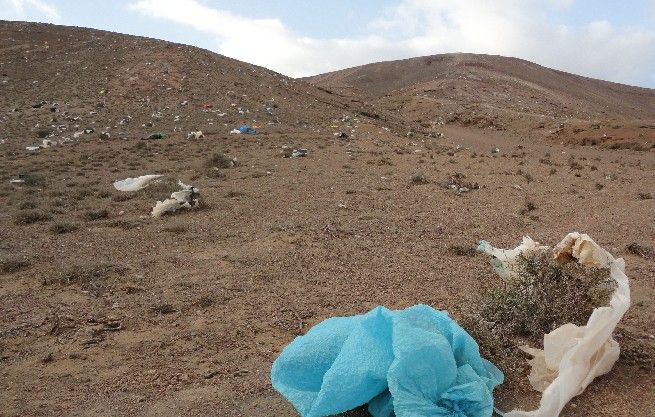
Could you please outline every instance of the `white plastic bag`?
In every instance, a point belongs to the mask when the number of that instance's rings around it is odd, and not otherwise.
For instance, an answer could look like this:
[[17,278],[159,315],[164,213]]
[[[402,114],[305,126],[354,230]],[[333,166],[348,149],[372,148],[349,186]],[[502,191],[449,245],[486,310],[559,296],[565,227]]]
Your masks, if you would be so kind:
[[139,177],[133,178],[128,178],[124,180],[117,181],[113,183],[114,186],[118,191],[129,192],[137,191],[146,187],[151,183],[160,178],[164,175],[150,174],[152,175],[144,175]]
[[[574,259],[583,265],[591,267],[610,267],[610,277],[616,281],[617,286],[608,305],[594,309],[586,325],[581,327],[568,322],[544,336],[544,350],[525,347],[521,349],[534,356],[531,361],[532,369],[529,378],[531,385],[537,390],[543,392],[539,408],[533,411],[516,410],[503,414],[507,417],[557,417],[568,402],[575,396],[580,395],[595,378],[610,371],[618,359],[620,351],[619,344],[612,338],[612,333],[630,305],[630,293],[628,279],[624,272],[625,266],[623,259],[615,259],[606,251],[597,245],[589,236],[575,232],[568,235],[554,248],[554,256],[559,259]],[[486,242],[481,243],[480,249],[494,257],[494,266],[501,275],[512,268],[507,268],[519,254],[537,248],[536,243],[528,238],[524,238],[523,244],[514,250],[505,251],[494,248]]]

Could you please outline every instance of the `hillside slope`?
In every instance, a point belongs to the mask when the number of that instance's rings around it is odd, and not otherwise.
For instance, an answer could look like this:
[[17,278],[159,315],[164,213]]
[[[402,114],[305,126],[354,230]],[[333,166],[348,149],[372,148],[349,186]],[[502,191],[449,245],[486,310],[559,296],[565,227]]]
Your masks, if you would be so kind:
[[48,129],[55,138],[64,136],[74,128],[94,127],[120,137],[140,137],[157,129],[173,135],[183,120],[186,129],[210,124],[210,131],[225,133],[242,123],[259,125],[271,132],[284,125],[286,130],[313,131],[342,116],[347,105],[321,90],[266,69],[224,57],[206,50],[157,40],[86,29],[15,22],[0,22],[0,118],[6,133],[28,136],[28,130]]
[[[422,303],[444,310],[464,326],[468,301],[493,272],[487,259],[474,249],[483,238],[500,247],[512,247],[525,235],[551,245],[573,230],[589,233],[597,242],[625,260],[634,304],[616,330],[622,356],[612,371],[595,381],[563,411],[561,417],[644,415],[644,404],[655,404],[655,279],[652,239],[655,230],[655,160],[651,152],[585,147],[533,140],[508,128],[480,128],[457,121],[433,124],[448,105],[468,118],[488,103],[472,104],[474,90],[462,102],[428,99],[394,91],[388,96],[309,84],[197,48],[95,30],[37,24],[0,22],[0,365],[0,415],[11,417],[40,416],[143,416],[298,417],[296,410],[270,386],[271,365],[284,346],[325,318],[363,313],[381,304],[395,310]],[[494,394],[499,409],[535,408],[540,395],[529,386],[527,358],[514,344],[500,346],[495,337],[478,338],[484,355],[503,368],[507,379]],[[154,205],[180,189],[178,181],[196,187],[199,205],[159,217],[150,216]],[[163,175],[158,182],[135,192],[118,191],[113,182],[149,174]],[[259,127],[257,135],[228,133],[243,123]],[[369,417],[361,409],[341,417]],[[198,128],[204,137],[186,136]],[[468,91],[454,79],[461,95]]]
[[559,140],[594,144],[627,140],[634,144],[652,141],[655,137],[655,90],[628,86],[584,77],[546,68],[524,60],[498,56],[467,54],[446,54],[395,61],[376,63],[329,73],[307,78],[311,83],[346,94],[366,94],[370,103],[388,111],[398,111],[409,122],[424,123],[425,127],[451,123],[487,128],[508,129],[523,133],[539,133],[543,136],[553,136]]

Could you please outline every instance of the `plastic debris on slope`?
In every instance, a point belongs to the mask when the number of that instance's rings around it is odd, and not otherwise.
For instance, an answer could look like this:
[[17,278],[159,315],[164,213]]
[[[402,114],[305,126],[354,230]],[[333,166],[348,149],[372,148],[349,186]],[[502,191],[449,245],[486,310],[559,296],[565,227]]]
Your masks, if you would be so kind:
[[257,133],[256,129],[247,125],[241,125],[239,128],[239,130],[241,134],[245,134],[256,135]]
[[502,372],[491,363],[480,356],[478,345],[472,337],[444,312],[424,305],[419,305],[396,311],[378,307],[363,315],[330,318],[318,324],[287,346],[273,364],[271,376],[273,387],[289,400],[303,417],[319,417],[337,414],[367,404],[370,413],[375,417],[465,416],[470,417],[490,417],[493,412],[493,388],[504,381]]
[[190,209],[198,206],[199,202],[199,190],[196,188],[178,181],[178,185],[183,189],[177,192],[173,192],[169,198],[163,201],[157,201],[157,202],[151,213],[151,217],[160,217],[167,213],[172,213],[181,209]]
[[[575,396],[580,395],[595,378],[610,371],[619,357],[620,349],[612,334],[616,326],[630,306],[630,290],[623,259],[614,259],[610,254],[595,243],[588,235],[575,232],[567,235],[554,249],[554,258],[562,260],[575,260],[586,267],[609,268],[611,278],[616,281],[617,286],[608,305],[594,309],[586,325],[581,327],[568,322],[544,336],[544,350],[525,347],[520,348],[531,355],[533,359],[529,361],[532,367],[529,379],[532,386],[537,390],[543,392],[539,408],[533,411],[515,410],[504,414],[505,417],[557,417],[568,402]],[[526,237],[521,245],[513,250],[503,250],[495,248],[483,241],[479,246],[482,251],[492,256],[492,263],[497,272],[502,276],[510,273],[512,264],[519,255],[539,248],[535,242]]]
[[113,184],[116,190],[126,192],[131,192],[140,190],[146,187],[156,180],[164,176],[159,174],[150,174],[134,178],[129,178],[122,180],[114,182]]
[[203,132],[199,130],[200,131],[193,131],[189,133],[188,132],[187,139],[197,139],[204,138],[204,136]]

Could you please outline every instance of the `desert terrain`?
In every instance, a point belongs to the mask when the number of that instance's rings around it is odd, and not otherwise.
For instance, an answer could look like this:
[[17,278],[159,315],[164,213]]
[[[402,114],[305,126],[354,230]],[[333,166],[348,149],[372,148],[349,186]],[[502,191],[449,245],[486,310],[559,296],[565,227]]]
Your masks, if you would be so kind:
[[[616,332],[623,354],[611,372],[595,381],[566,407],[561,416],[655,416],[655,198],[655,91],[575,76],[511,58],[457,54],[370,65],[299,80],[194,47],[88,29],[15,22],[0,22],[0,263],[0,416],[296,416],[294,409],[270,387],[270,366],[285,345],[325,318],[363,313],[380,304],[395,309],[421,303],[447,310],[457,320],[465,302],[493,272],[486,257],[473,250],[481,238],[499,247],[514,248],[525,235],[552,246],[570,231],[586,232],[614,255],[625,259],[633,303]],[[507,375],[496,396],[499,409],[534,408],[541,396],[527,384],[528,362]],[[152,207],[178,189],[177,180],[199,188],[201,205],[159,218],[150,217]],[[118,192],[112,182],[147,174],[164,174],[162,181],[134,193]],[[454,177],[480,186],[461,193],[448,188]],[[256,127],[258,135],[228,133],[243,124]],[[289,149],[307,149],[306,157],[289,157]],[[44,140],[59,142],[30,152],[26,147],[42,145]],[[203,138],[186,138],[189,132],[202,130]],[[164,139],[141,139],[162,132]]]

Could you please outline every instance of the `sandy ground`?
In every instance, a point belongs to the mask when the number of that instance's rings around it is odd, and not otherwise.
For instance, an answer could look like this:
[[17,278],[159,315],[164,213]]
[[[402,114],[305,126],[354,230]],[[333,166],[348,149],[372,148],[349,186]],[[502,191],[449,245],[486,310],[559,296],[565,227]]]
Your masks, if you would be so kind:
[[[65,102],[65,83],[55,93],[24,95],[14,107],[6,94],[1,109],[4,118],[0,194],[0,255],[6,262],[0,277],[0,416],[102,415],[201,416],[296,416],[294,409],[270,386],[270,365],[285,345],[324,318],[365,312],[380,304],[394,309],[422,303],[450,311],[456,319],[463,303],[492,272],[485,256],[455,256],[448,249],[455,245],[473,246],[481,238],[501,247],[514,247],[524,234],[546,244],[555,244],[569,231],[586,232],[616,256],[625,258],[634,303],[616,332],[625,352],[611,373],[600,378],[567,406],[562,416],[655,416],[655,339],[655,260],[628,253],[626,246],[634,241],[653,246],[655,219],[655,197],[655,158],[653,152],[534,141],[512,132],[450,125],[439,128],[444,137],[399,134],[398,122],[359,117],[352,107],[329,104],[338,98],[313,90],[310,101],[299,94],[310,86],[298,82],[296,96],[276,85],[273,93],[290,100],[275,110],[280,123],[262,122],[259,136],[231,135],[227,132],[245,118],[229,106],[234,99],[208,91],[191,106],[178,106],[191,91],[175,92],[165,118],[150,129],[141,125],[151,119],[152,107],[111,103],[90,116],[93,107],[69,111],[83,116],[57,138],[92,125],[97,131],[73,142],[31,153],[24,148],[37,141],[35,123],[47,124],[51,116],[48,106],[33,110],[29,104],[40,100]],[[170,195],[177,178],[200,189],[203,207],[158,219],[147,216],[154,203]],[[539,397],[527,384],[527,367],[498,390],[498,405],[503,409],[534,406]],[[148,173],[166,173],[166,182],[129,195],[113,190],[112,181]],[[479,183],[482,188],[459,196],[444,186],[455,172]],[[238,158],[236,167],[214,170],[203,165],[214,152]],[[1,69],[13,83],[21,61],[5,59]],[[282,146],[309,149],[306,158],[282,158]],[[207,100],[231,111],[220,120],[201,106]],[[138,138],[154,129],[171,133],[166,140],[143,141]],[[248,84],[235,87],[236,96],[263,90],[249,79]],[[186,132],[199,128],[207,132],[203,139],[186,140]],[[429,183],[414,186],[410,179],[417,171],[424,174]],[[251,109],[264,102],[263,96],[242,98]],[[104,126],[113,126],[109,140],[97,136]],[[127,128],[117,124],[127,114],[135,115]],[[28,184],[9,184],[21,174],[28,176]],[[537,209],[520,215],[528,200],[534,203]],[[334,137],[338,131],[349,131],[349,140]],[[174,114],[182,115],[182,122],[172,122]],[[20,106],[20,115],[8,112]]]

